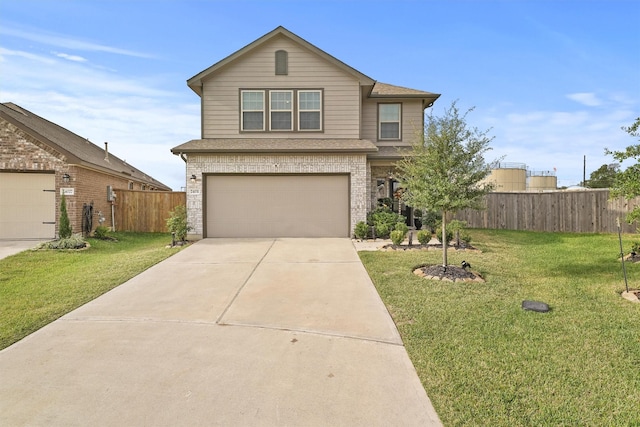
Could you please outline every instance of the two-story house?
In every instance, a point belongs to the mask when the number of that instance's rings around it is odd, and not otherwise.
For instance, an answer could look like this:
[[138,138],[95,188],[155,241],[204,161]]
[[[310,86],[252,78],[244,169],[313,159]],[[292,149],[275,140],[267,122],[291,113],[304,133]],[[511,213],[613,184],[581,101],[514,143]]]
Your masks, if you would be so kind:
[[423,132],[425,110],[441,95],[377,82],[282,27],[274,30],[187,80],[188,86],[201,97],[201,139],[189,141],[172,149],[173,154],[181,156],[186,163],[188,222],[194,228],[189,238],[216,237],[351,237],[356,222],[365,220],[367,212],[374,208],[378,198],[392,196],[394,165],[410,148],[415,137]]

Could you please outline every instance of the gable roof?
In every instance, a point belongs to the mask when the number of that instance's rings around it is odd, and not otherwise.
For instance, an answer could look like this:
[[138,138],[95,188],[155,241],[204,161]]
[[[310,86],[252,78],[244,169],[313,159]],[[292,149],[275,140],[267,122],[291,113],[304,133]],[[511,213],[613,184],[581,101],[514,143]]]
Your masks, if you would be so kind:
[[362,85],[373,85],[376,81],[322,50],[281,26],[277,28],[211,66],[187,80],[188,86],[199,95],[202,96],[202,80],[238,58],[259,47],[273,38],[280,36],[286,37],[297,43],[335,65],[347,73],[352,75],[361,82]]
[[108,160],[104,149],[99,147],[88,140],[17,105],[10,103],[0,103],[0,117],[23,131],[39,141],[65,156],[68,163],[91,167],[98,170],[137,181],[150,185],[161,190],[170,191],[170,188],[127,163],[111,153],[108,154]]

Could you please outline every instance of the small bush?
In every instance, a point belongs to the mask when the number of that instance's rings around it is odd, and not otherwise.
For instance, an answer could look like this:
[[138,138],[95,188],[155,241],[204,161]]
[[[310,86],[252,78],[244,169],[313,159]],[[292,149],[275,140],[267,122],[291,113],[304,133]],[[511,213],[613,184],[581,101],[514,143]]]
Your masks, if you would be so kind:
[[384,238],[388,237],[390,232],[395,229],[397,223],[406,221],[403,216],[396,213],[385,207],[380,207],[372,211],[367,214],[367,223],[375,228],[376,237]]
[[376,236],[380,238],[386,238],[388,237],[391,230],[389,226],[385,223],[381,223],[375,226],[375,228]]
[[408,233],[409,229],[405,222],[397,222],[395,225],[394,230],[402,231],[405,236]]
[[38,249],[79,249],[83,248],[87,246],[87,244],[84,240],[81,235],[73,235],[69,237],[42,243],[35,248]]
[[631,252],[636,254],[640,253],[640,242],[636,241],[634,241],[633,243],[632,241]]
[[417,234],[417,238],[418,242],[422,245],[426,245],[430,240],[432,236],[431,232],[427,230],[419,230]]
[[93,237],[98,239],[105,240],[109,239],[109,237],[110,229],[105,226],[101,225],[97,227],[96,228],[93,233]]
[[354,232],[356,238],[362,240],[366,239],[368,235],[369,231],[369,226],[363,221],[361,221],[356,224]]
[[186,206],[182,205],[178,205],[170,213],[171,216],[167,219],[167,228],[170,233],[175,233],[175,237],[179,240],[184,242],[186,239],[187,233],[192,230],[192,227],[188,225],[187,220]]
[[406,233],[401,230],[393,230],[390,234],[390,236],[391,240],[394,245],[401,245],[405,237]]

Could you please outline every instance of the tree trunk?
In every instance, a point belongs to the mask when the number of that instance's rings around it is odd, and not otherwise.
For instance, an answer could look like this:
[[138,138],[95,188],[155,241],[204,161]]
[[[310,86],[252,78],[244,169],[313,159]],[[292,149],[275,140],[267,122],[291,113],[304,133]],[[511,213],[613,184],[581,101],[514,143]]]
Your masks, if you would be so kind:
[[446,211],[442,211],[442,228],[441,233],[442,237],[441,240],[443,247],[442,254],[443,252],[443,267],[447,268],[447,253],[448,243],[446,239],[446,216],[447,212]]

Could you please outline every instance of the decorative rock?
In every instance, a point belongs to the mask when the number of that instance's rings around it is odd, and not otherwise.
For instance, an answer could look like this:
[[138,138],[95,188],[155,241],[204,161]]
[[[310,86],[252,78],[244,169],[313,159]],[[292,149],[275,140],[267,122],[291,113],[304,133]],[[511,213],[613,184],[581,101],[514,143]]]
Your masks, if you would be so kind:
[[632,302],[639,303],[640,301],[637,295],[633,292],[628,292],[624,291],[626,292],[622,292],[621,296],[625,299]]
[[528,310],[538,312],[547,312],[550,310],[549,305],[543,302],[527,300],[522,301],[522,307],[524,310]]

